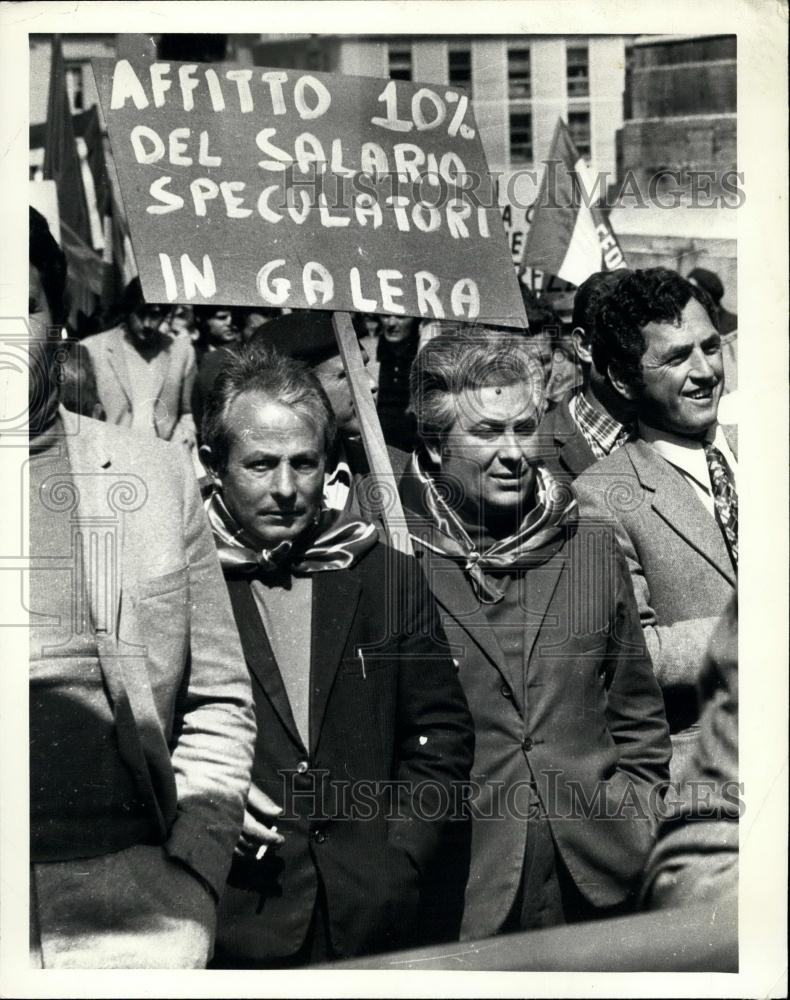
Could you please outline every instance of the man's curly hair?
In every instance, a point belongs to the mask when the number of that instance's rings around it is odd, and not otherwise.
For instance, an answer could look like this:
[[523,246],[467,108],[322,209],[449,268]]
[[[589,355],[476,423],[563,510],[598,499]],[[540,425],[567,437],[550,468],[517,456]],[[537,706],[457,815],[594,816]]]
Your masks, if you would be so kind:
[[610,368],[614,374],[628,385],[638,389],[643,384],[641,362],[646,346],[643,331],[645,326],[652,322],[679,325],[682,312],[692,297],[705,308],[715,328],[715,306],[706,292],[688,281],[676,272],[663,267],[654,267],[625,274],[604,300],[598,313],[592,343],[593,359],[598,370],[605,374]]

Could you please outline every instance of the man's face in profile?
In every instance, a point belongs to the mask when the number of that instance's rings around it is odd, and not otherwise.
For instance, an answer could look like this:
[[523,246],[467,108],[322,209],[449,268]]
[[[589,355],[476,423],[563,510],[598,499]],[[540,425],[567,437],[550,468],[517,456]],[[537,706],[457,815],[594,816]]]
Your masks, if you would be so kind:
[[[359,436],[360,428],[345,370],[340,355],[336,354],[312,367],[327,395],[336,417],[338,429],[344,436]],[[378,390],[376,382],[368,367],[369,357],[365,348],[360,345],[361,352],[370,391],[375,398]]]

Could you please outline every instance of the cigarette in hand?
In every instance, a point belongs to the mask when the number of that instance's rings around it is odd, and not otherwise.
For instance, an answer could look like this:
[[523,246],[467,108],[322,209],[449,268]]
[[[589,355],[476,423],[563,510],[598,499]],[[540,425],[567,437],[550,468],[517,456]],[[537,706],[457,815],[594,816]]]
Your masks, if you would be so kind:
[[[258,849],[256,856],[256,860],[261,860],[264,856],[266,852],[268,845],[263,843]],[[272,833],[277,833],[277,826],[273,826],[270,828]]]

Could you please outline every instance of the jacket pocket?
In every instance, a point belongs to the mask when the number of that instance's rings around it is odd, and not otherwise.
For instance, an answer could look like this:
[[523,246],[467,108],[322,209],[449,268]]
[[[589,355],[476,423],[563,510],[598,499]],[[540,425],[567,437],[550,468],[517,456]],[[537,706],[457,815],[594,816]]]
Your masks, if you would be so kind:
[[171,572],[156,577],[137,579],[132,588],[132,595],[138,600],[144,600],[178,590],[188,585],[188,568],[186,565]]

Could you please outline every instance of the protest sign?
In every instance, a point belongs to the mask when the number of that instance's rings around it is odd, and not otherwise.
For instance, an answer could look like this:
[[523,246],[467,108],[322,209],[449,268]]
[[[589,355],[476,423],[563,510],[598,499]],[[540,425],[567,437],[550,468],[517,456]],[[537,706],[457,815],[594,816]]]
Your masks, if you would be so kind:
[[146,300],[157,302],[182,301],[382,313],[525,326],[523,308],[478,130],[467,95],[457,88],[299,71],[220,64],[95,60],[93,64]]

